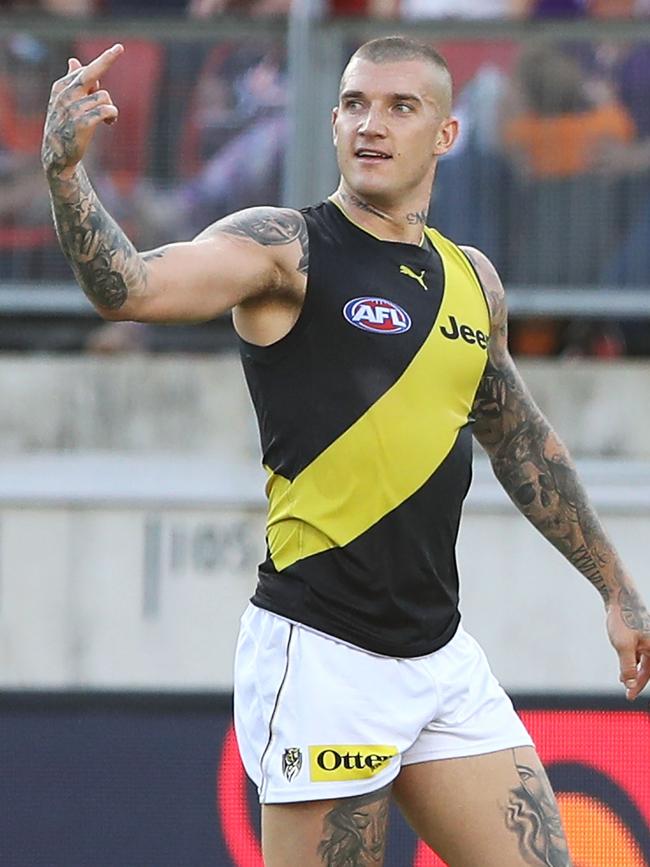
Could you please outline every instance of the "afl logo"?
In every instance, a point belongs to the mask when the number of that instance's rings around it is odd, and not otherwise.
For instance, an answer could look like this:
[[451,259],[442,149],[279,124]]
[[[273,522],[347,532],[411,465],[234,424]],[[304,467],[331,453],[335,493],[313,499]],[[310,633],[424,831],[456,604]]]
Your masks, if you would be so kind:
[[387,334],[398,334],[408,331],[412,324],[409,315],[398,305],[388,300],[376,297],[361,297],[350,300],[343,309],[344,316],[349,323],[365,331]]

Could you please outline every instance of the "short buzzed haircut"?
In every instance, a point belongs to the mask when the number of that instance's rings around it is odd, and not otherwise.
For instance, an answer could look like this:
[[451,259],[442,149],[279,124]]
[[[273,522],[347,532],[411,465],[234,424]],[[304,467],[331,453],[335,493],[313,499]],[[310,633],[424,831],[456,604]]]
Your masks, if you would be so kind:
[[[348,64],[356,59],[365,60],[375,63],[387,63],[401,61],[423,60],[430,63],[443,73],[445,83],[447,107],[450,111],[452,100],[452,77],[447,63],[443,56],[430,45],[408,37],[398,36],[389,36],[375,39],[362,44],[352,56]],[[345,70],[340,82],[342,87],[345,76]]]

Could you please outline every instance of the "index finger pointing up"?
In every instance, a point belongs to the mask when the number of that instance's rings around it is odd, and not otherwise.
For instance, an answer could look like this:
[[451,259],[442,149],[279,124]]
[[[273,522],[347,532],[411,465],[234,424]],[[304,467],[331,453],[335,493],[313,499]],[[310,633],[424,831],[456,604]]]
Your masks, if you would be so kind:
[[118,43],[109,48],[83,68],[79,80],[81,84],[86,85],[94,84],[101,76],[105,74],[119,56],[124,52],[124,46]]

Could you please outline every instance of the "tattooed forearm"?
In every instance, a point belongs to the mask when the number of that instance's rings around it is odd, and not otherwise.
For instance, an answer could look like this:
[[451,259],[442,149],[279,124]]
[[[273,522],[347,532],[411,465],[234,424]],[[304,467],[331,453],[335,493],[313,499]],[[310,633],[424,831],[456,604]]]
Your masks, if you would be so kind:
[[[571,553],[568,558],[573,565],[591,582],[601,595],[606,604],[610,598],[610,593],[609,588],[602,575],[602,570],[607,567],[607,558],[590,552],[585,545],[581,545]],[[598,560],[594,559],[598,556]]]
[[289,209],[259,207],[232,215],[221,220],[208,230],[209,234],[220,232],[250,239],[263,246],[287,245],[298,239],[301,251],[301,256],[297,266],[297,271],[302,274],[308,274],[309,254],[308,232],[305,219],[299,212]]
[[619,656],[622,680],[632,700],[648,681],[647,661],[650,657],[650,616],[591,505],[568,452],[536,405],[518,373],[508,351],[507,340],[507,313],[504,289],[494,268],[482,253],[471,248],[463,248],[485,292],[490,319],[490,332],[487,363],[470,413],[476,437],[488,453],[496,476],[517,507],[531,522],[599,592],[607,609],[607,628],[610,640]]
[[515,504],[531,522],[596,588],[607,604],[619,583],[616,556],[589,502],[567,450],[537,408],[510,361],[497,359],[489,363],[478,391],[472,413],[476,420],[474,432],[490,456],[495,474]]
[[537,867],[572,867],[565,837],[554,794],[544,771],[540,769],[534,769],[518,758],[518,750],[513,750],[513,757],[521,785],[512,789],[506,810],[506,827],[517,835],[520,853],[525,863]]
[[138,293],[144,289],[146,282],[146,271],[144,263],[130,241],[100,203],[83,168],[79,166],[72,176],[64,179],[53,174],[49,177],[52,208],[55,225],[60,244],[82,289],[94,304],[109,310],[117,310],[123,306],[129,293]]
[[325,867],[369,867],[383,863],[386,834],[390,785],[376,792],[339,801],[333,809],[326,814],[323,826],[323,837],[318,847],[318,853]]
[[619,592],[619,604],[623,621],[629,628],[650,633],[650,613],[645,607],[639,595],[636,591],[623,587]]

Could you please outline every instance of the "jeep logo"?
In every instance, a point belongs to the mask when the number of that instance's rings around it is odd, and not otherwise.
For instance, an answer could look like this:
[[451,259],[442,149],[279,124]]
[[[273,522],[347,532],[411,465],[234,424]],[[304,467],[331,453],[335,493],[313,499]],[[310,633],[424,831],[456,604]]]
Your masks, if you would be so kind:
[[480,330],[475,330],[468,325],[464,324],[459,325],[456,319],[453,315],[449,315],[447,326],[441,324],[440,330],[444,337],[450,340],[457,340],[459,337],[468,344],[476,344],[483,350],[487,349],[488,341],[487,335]]

